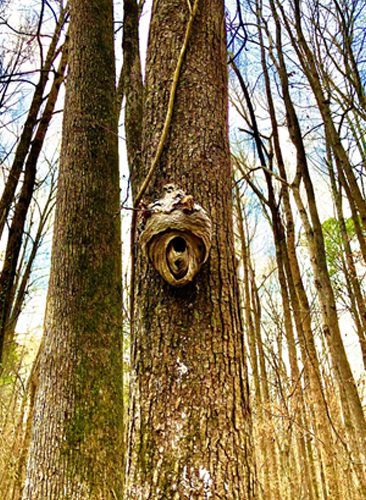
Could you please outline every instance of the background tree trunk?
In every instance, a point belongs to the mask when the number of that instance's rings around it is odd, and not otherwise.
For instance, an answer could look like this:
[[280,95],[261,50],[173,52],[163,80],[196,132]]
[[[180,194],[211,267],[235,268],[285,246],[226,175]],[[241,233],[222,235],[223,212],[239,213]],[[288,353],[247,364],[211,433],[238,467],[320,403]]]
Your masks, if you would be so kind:
[[69,72],[67,86],[60,173],[57,199],[51,272],[45,326],[44,346],[40,356],[39,381],[35,398],[31,444],[28,461],[26,485],[23,494],[24,499],[88,498],[99,499],[120,498],[122,487],[122,332],[121,271],[119,205],[119,188],[112,10],[112,0],[75,0],[71,2],[70,23]]
[[6,364],[7,355],[11,349],[11,344],[13,340],[13,332],[9,324],[10,315],[15,301],[16,282],[18,261],[21,250],[27,217],[34,192],[36,182],[37,166],[48,128],[52,118],[60,87],[63,81],[67,63],[67,46],[64,45],[60,63],[47,99],[46,105],[33,139],[25,165],[24,178],[23,184],[14,210],[14,214],[10,225],[4,260],[0,275],[0,361]]
[[2,236],[7,217],[16,191],[21,173],[28,153],[30,148],[33,134],[37,123],[37,119],[43,102],[43,96],[51,70],[57,50],[57,45],[61,36],[61,32],[67,17],[67,8],[61,10],[59,18],[56,24],[55,30],[50,43],[46,58],[43,65],[40,70],[40,77],[35,89],[29,110],[16,150],[11,168],[0,199],[0,236]]

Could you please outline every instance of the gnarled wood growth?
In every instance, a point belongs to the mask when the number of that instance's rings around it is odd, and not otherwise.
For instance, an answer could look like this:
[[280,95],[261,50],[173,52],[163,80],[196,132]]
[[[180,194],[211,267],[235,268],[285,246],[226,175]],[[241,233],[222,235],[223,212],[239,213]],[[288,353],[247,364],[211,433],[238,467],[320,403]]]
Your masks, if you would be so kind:
[[140,237],[140,243],[153,266],[166,281],[173,286],[178,287],[184,286],[191,282],[208,258],[211,245],[211,221],[203,208],[195,202],[192,196],[187,196],[184,192],[170,184],[164,187],[165,194],[163,198],[149,205],[145,213],[148,218],[144,229]]

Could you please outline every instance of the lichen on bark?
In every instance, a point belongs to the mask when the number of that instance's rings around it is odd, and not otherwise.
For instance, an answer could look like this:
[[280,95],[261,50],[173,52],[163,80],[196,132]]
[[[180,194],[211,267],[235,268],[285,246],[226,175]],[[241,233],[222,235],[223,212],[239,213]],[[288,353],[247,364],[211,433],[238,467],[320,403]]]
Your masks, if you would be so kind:
[[70,4],[69,59],[69,72],[67,82],[60,170],[59,176],[50,280],[44,331],[44,339],[39,366],[39,381],[35,398],[31,441],[23,499],[103,499],[122,498],[123,429],[121,252],[119,210],[119,184],[113,36],[113,19],[111,0],[72,0]]

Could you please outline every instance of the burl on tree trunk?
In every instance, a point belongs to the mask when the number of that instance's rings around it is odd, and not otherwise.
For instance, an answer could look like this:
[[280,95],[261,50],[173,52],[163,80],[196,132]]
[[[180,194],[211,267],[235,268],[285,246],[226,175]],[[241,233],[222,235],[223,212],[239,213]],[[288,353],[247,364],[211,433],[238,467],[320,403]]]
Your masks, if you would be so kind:
[[211,236],[212,230],[211,221],[205,210],[194,201],[193,197],[172,184],[167,184],[164,188],[164,197],[150,204],[142,214],[141,223],[144,227],[140,237],[140,244],[153,266],[170,286],[181,287],[191,282],[199,271],[202,265],[207,261],[211,246]]

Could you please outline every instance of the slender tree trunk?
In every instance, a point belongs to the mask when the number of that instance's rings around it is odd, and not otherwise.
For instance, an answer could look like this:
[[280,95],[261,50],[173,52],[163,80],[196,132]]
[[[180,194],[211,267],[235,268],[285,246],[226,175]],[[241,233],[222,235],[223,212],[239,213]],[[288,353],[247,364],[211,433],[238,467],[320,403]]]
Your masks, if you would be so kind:
[[339,134],[333,121],[329,101],[323,91],[321,81],[317,67],[315,57],[310,47],[305,38],[302,27],[302,19],[301,0],[293,0],[296,37],[293,33],[286,16],[283,11],[282,7],[279,7],[288,32],[304,72],[310,84],[324,123],[325,134],[327,142],[333,149],[335,160],[339,169],[343,171],[346,178],[349,184],[351,195],[359,212],[363,227],[366,229],[366,202],[362,194],[348,156],[344,148]]
[[24,484],[27,458],[30,442],[36,389],[38,384],[39,370],[39,362],[42,343],[39,347],[38,352],[33,364],[27,383],[21,409],[19,413],[16,432],[17,439],[13,442],[13,452],[15,456],[18,450],[18,461],[16,465],[16,472],[5,487],[7,494],[6,500],[20,500]]
[[30,281],[31,273],[37,253],[41,245],[46,232],[47,232],[47,225],[53,212],[55,191],[54,179],[52,179],[52,185],[47,199],[40,217],[37,230],[35,235],[31,242],[31,247],[29,250],[28,245],[24,250],[29,253],[25,259],[23,255],[18,266],[16,283],[14,285],[14,290],[16,290],[16,294],[12,306],[11,313],[6,328],[5,337],[9,343],[13,340],[18,319],[22,310]]
[[[261,330],[261,308],[259,295],[255,280],[254,270],[250,268],[250,281],[251,285],[250,290],[252,299],[256,342],[259,360],[260,374],[263,411],[263,415],[267,423],[263,428],[263,432],[265,432],[265,442],[268,460],[268,466],[270,474],[270,480],[273,484],[271,490],[275,493],[279,493],[281,484],[279,458],[276,449],[276,441],[274,436],[275,432],[275,424],[273,420],[271,401],[269,376],[265,361],[266,357]],[[268,493],[264,492],[263,499],[267,498]]]
[[[289,91],[287,71],[282,51],[280,24],[273,4],[272,11],[276,20],[277,32],[277,55],[279,59],[279,71],[286,109],[286,113],[291,139],[296,149],[297,159],[297,179],[294,185],[293,193],[301,217],[308,242],[314,276],[315,285],[319,295],[323,323],[324,333],[327,340],[332,358],[334,368],[340,387],[345,390],[351,410],[354,423],[360,438],[364,443],[366,436],[366,426],[361,403],[346,354],[340,332],[334,295],[327,268],[322,229],[316,204],[314,190],[307,164],[307,160],[299,124]],[[300,179],[303,180],[310,212],[311,224],[309,220],[300,195],[299,186]],[[352,433],[352,424],[350,428]]]
[[261,464],[259,467],[256,459],[258,470],[259,480],[263,481],[263,496],[268,499],[272,498],[279,498],[278,481],[275,479],[276,475],[276,462],[272,459],[275,452],[272,445],[269,441],[266,431],[268,423],[268,417],[264,411],[264,405],[270,403],[262,397],[261,382],[259,371],[257,340],[253,315],[254,304],[252,302],[250,275],[250,259],[248,241],[244,225],[243,208],[240,201],[240,194],[237,185],[235,191],[239,238],[240,238],[241,257],[243,268],[243,306],[246,331],[249,347],[249,356],[252,369],[252,378],[254,386],[254,396],[252,404],[252,409],[256,415],[255,420],[256,424],[255,426],[253,416],[253,427],[254,439],[260,443],[257,449],[256,457],[261,457]]
[[[278,204],[275,199],[275,191],[272,184],[272,177],[269,173],[269,170],[273,170],[273,165],[269,164],[269,169],[267,164],[271,159],[270,154],[267,161],[265,156],[259,129],[250,96],[238,67],[232,62],[233,69],[239,80],[240,86],[243,91],[250,118],[250,123],[257,149],[259,158],[262,166],[266,167],[265,176],[267,185],[268,197],[267,201],[263,199],[268,206],[271,214],[272,226],[275,244],[278,273],[284,314],[284,324],[290,362],[292,383],[297,384],[301,387],[300,378],[300,373],[297,362],[294,333],[292,323],[289,297],[284,269],[284,254],[287,250],[284,229],[281,219]],[[265,58],[263,37],[261,32],[260,23],[258,23],[258,29],[260,40],[262,65],[265,79],[267,95],[274,135],[275,149],[277,160],[283,165],[283,161],[279,143],[277,126],[271,92],[270,85]],[[308,496],[313,497],[312,487],[310,471],[308,467],[308,463],[304,438],[300,433],[296,432],[298,447],[298,453],[301,464],[301,468],[305,473],[305,482]],[[304,399],[300,396],[300,422],[302,421],[305,412]],[[286,191],[283,195],[289,197]],[[257,4],[258,14],[260,10]]]
[[[297,360],[297,355],[292,321],[291,317],[290,300],[284,267],[284,253],[286,252],[284,230],[278,214],[273,213],[273,228],[275,243],[278,273],[281,290],[282,304],[284,316],[285,330],[291,373],[291,389],[292,397],[296,402],[293,409],[295,422],[299,424],[300,430],[303,424],[305,409],[305,404],[302,392],[301,375]],[[313,492],[308,460],[307,461],[305,442],[301,431],[299,432],[297,428],[295,431],[297,439],[300,467],[302,472],[303,470],[306,496],[313,499]],[[296,398],[293,391],[298,393]],[[298,405],[299,411],[295,411]],[[276,208],[272,207],[274,213]]]
[[9,345],[12,339],[11,336],[6,338],[6,331],[12,332],[8,327],[8,322],[13,304],[14,300],[16,275],[17,265],[23,239],[23,235],[28,212],[32,199],[36,180],[37,166],[38,161],[49,125],[52,118],[60,87],[63,81],[67,63],[67,46],[64,44],[61,60],[50,91],[45,108],[30,148],[27,160],[25,164],[24,180],[11,223],[9,231],[9,237],[7,243],[4,262],[0,277],[0,360],[4,362],[3,351],[4,341]]
[[[158,169],[147,193],[150,199],[161,195],[161,187],[168,182],[173,182],[193,196],[211,215],[213,226],[211,257],[192,284],[176,290],[166,283],[137,251],[132,362],[133,366],[130,403],[130,419],[126,498],[193,498],[208,497],[244,499],[253,497],[253,480],[248,385],[244,354],[243,330],[241,325],[233,243],[231,182],[232,176],[228,144],[227,115],[227,78],[224,9],[221,0],[200,0],[179,82],[170,131]],[[146,97],[144,105],[142,168],[135,180],[140,186],[154,157],[167,111],[169,86],[182,45],[189,13],[188,3],[183,0],[168,2],[155,2],[153,6],[146,71]]]
[[119,110],[121,104],[119,95],[122,91],[125,98],[125,124],[126,146],[132,191],[138,186],[134,179],[140,172],[143,107],[143,93],[144,89],[142,79],[139,46],[138,28],[139,24],[140,8],[137,0],[124,0],[123,37],[123,65],[119,87],[121,90],[117,94],[117,105]]
[[45,322],[44,345],[40,356],[39,379],[35,397],[31,441],[23,499],[57,499],[61,498],[112,499],[122,497],[122,473],[123,433],[122,354],[121,251],[119,212],[119,188],[113,33],[112,0],[73,0],[70,6],[69,75],[67,84],[62,148],[56,211],[50,281]]
[[349,297],[354,303],[354,313],[355,323],[358,324],[357,331],[359,339],[361,351],[363,359],[364,369],[366,369],[366,306],[365,301],[357,274],[356,266],[354,261],[343,213],[342,196],[340,191],[337,187],[336,179],[331,161],[331,157],[329,154],[328,163],[332,192],[337,211],[338,221],[339,222],[345,259],[347,266],[345,270],[346,278],[349,283]]
[[5,185],[0,201],[0,238],[3,232],[9,210],[15,194],[18,183],[31,143],[39,112],[41,108],[43,95],[49,76],[54,59],[56,54],[56,50],[67,15],[67,10],[65,7],[61,12],[55,28],[43,67],[40,72],[40,78],[36,86],[31,104],[15,154],[14,160],[7,179]]
[[[280,280],[284,306],[286,328],[292,378],[300,387],[299,402],[300,410],[300,426],[306,429],[309,424],[306,414],[305,399],[300,380],[300,371],[298,366],[294,335],[292,327],[291,314],[285,304],[291,304],[295,322],[299,338],[303,339],[303,324],[299,316],[299,306],[293,281],[293,276],[289,264],[289,246],[293,248],[293,255],[296,261],[295,238],[295,227],[292,214],[288,187],[286,183],[286,172],[279,138],[275,107],[273,101],[262,30],[260,26],[260,18],[258,18],[258,30],[260,41],[262,65],[266,88],[266,93],[272,127],[274,154],[283,182],[281,188],[282,200],[285,214],[288,242],[280,215],[276,213],[278,209],[275,203],[272,203],[273,219],[273,227]],[[313,455],[309,439],[304,435],[299,437],[299,453],[305,475],[306,483],[309,497],[319,498]],[[305,369],[306,380],[310,374]],[[300,272],[297,272],[298,278],[301,282]],[[262,11],[258,7],[257,16]],[[310,309],[306,314],[310,316]]]
[[[283,252],[284,266],[294,311],[294,316],[306,374],[309,380],[310,388],[310,403],[314,408],[315,426],[319,437],[323,445],[319,447],[321,460],[324,466],[325,476],[330,494],[338,495],[336,464],[333,454],[333,441],[328,418],[327,405],[323,395],[322,384],[317,353],[312,332],[310,307],[303,284],[296,252],[295,235],[295,229],[288,189],[286,182],[286,174],[278,132],[278,128],[267,69],[265,62],[263,49],[264,43],[261,31],[259,27],[262,50],[262,65],[266,81],[266,91],[274,137],[274,152],[281,177],[284,181],[282,191],[286,224],[287,243],[286,252]],[[276,42],[279,61],[274,60],[282,80],[283,80],[284,96],[288,104],[287,108],[291,106],[286,85],[286,75],[283,70],[284,63],[281,58],[281,29],[273,2],[270,2],[276,25]],[[292,122],[289,118],[290,133],[294,133],[291,127]],[[326,489],[323,494],[327,496]]]

